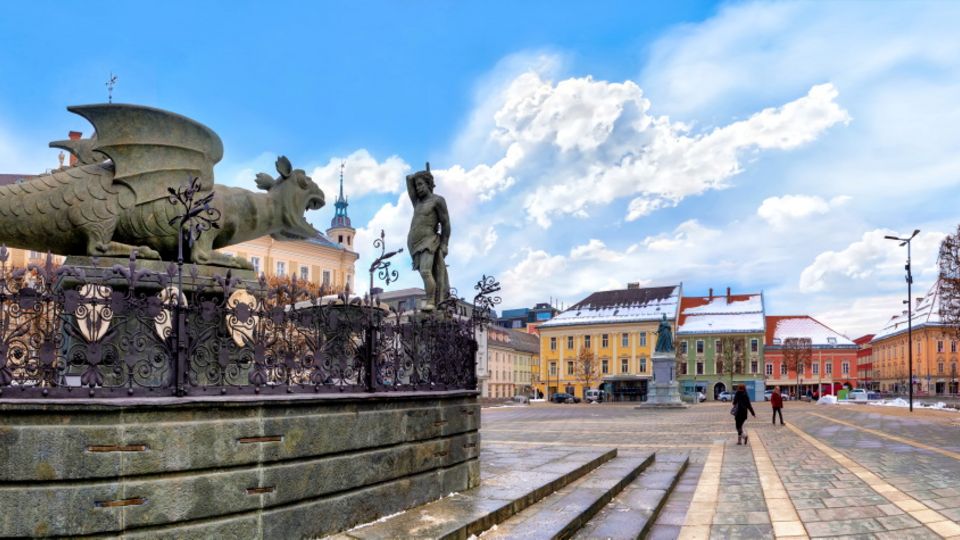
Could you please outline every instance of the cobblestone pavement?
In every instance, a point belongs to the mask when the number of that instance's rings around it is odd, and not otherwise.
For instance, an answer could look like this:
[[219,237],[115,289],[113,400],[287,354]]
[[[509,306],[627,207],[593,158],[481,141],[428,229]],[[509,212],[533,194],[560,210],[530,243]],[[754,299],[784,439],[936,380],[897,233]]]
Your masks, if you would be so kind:
[[621,454],[656,451],[689,453],[691,464],[651,530],[651,538],[960,538],[960,413],[921,411],[912,415],[905,411],[863,405],[833,406],[788,402],[785,409],[786,426],[769,424],[771,413],[768,403],[754,403],[758,416],[747,421],[750,445],[736,446],[736,434],[727,403],[705,403],[682,410],[637,410],[627,404],[571,405],[536,404],[531,406],[482,409],[482,444],[515,451],[526,460],[537,460],[537,453],[546,449],[618,447]]

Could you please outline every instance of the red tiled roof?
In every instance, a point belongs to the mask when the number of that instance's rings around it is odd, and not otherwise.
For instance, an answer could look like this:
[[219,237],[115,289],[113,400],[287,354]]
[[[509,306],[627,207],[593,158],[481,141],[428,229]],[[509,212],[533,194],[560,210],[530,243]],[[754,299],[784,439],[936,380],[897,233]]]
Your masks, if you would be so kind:
[[28,174],[6,174],[0,173],[0,185],[8,185],[13,184],[20,180],[27,180],[31,178],[36,175]]

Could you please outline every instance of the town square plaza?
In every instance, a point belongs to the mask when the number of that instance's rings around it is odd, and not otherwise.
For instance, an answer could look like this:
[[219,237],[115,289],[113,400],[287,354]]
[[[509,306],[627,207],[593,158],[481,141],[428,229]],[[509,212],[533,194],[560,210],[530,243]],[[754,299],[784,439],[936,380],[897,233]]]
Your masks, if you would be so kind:
[[[748,444],[739,446],[729,403],[709,402],[674,410],[639,410],[628,404],[548,404],[483,407],[482,412],[481,485],[489,486],[491,499],[507,493],[527,493],[542,471],[560,471],[565,461],[585,461],[616,449],[616,459],[638,463],[654,455],[657,464],[645,473],[653,483],[669,470],[680,472],[655,489],[642,488],[644,476],[628,484],[589,518],[574,518],[592,498],[586,494],[605,480],[587,474],[492,526],[483,524],[480,538],[611,538],[642,537],[659,539],[754,538],[960,538],[960,414],[955,411],[915,410],[854,404],[832,405],[790,401],[785,403],[785,425],[771,424],[770,402],[752,403],[758,416],[747,421]],[[342,534],[339,538],[434,537],[463,530],[464,515],[485,513],[483,501],[451,494],[447,498]],[[562,530],[567,519],[576,526]]]

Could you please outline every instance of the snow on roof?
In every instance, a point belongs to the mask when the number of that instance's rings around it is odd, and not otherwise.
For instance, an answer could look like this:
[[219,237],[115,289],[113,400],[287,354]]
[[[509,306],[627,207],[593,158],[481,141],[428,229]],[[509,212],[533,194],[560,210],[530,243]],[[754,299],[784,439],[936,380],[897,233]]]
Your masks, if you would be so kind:
[[[923,297],[914,298],[911,321],[914,329],[926,326],[939,326],[943,324],[939,314],[939,304],[940,290],[939,279]],[[874,336],[871,343],[908,331],[907,310],[903,309],[900,314],[894,316],[889,319],[883,329]]]
[[857,347],[855,343],[847,337],[833,330],[810,316],[768,316],[766,320],[767,336],[766,346],[780,346],[789,338],[807,338],[811,339],[813,347],[836,348]]
[[681,302],[681,310],[677,334],[726,333],[764,332],[764,311],[762,294],[741,294],[726,296],[684,297]]
[[542,324],[539,328],[545,328],[576,325],[612,324],[658,320],[664,315],[672,322],[676,317],[680,300],[681,284],[661,287],[633,288],[596,292],[567,309],[549,321]]

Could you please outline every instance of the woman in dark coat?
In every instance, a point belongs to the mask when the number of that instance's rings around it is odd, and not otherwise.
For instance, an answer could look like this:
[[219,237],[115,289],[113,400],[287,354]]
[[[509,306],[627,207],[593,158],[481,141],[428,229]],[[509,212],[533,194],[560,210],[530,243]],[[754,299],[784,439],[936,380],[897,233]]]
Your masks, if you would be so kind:
[[736,445],[747,444],[748,440],[748,436],[744,433],[743,426],[747,418],[747,412],[756,417],[744,384],[740,384],[734,396],[733,404],[736,427],[738,434],[738,441]]

